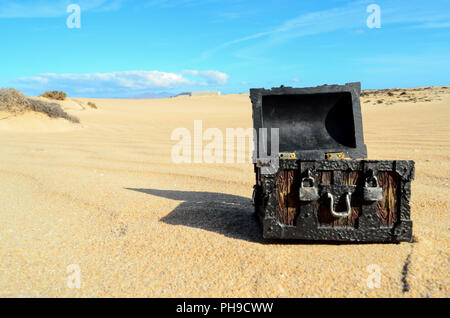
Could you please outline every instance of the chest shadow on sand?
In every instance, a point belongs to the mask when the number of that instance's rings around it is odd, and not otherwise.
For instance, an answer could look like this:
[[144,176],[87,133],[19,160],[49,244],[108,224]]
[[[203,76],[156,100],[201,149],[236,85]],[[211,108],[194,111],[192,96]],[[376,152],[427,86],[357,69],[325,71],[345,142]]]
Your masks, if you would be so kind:
[[172,225],[181,225],[205,230],[218,233],[233,238],[253,242],[262,243],[263,239],[260,230],[259,225],[253,213],[254,211],[249,198],[228,194],[209,192],[181,191],[171,190],[144,189],[134,188],[125,188],[129,190],[144,193],[173,200],[182,201],[177,207],[166,216],[159,220],[165,223]]

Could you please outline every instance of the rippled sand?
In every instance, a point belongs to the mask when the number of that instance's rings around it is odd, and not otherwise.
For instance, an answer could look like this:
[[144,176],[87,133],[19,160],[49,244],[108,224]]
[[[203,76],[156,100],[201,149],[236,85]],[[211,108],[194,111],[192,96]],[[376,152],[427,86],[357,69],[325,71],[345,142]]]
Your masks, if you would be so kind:
[[[370,159],[412,159],[416,161],[416,178],[413,183],[412,214],[415,244],[403,243],[396,245],[264,244],[258,226],[252,215],[250,200],[254,178],[252,164],[174,164],[171,160],[171,132],[178,127],[193,129],[194,120],[203,119],[203,128],[252,127],[251,104],[247,94],[150,100],[94,100],[100,109],[85,108],[88,99],[69,100],[62,105],[70,113],[80,118],[81,124],[75,125],[62,120],[50,120],[43,115],[31,114],[15,117],[0,113],[0,296],[101,297],[109,296],[190,297],[343,297],[360,296],[449,297],[449,251],[450,89],[435,88],[407,91],[417,99],[388,95],[386,91],[363,97],[363,125]],[[66,267],[77,264],[81,272],[81,288],[69,288],[67,282],[71,272]],[[381,270],[380,288],[369,288],[367,283],[371,263]]]

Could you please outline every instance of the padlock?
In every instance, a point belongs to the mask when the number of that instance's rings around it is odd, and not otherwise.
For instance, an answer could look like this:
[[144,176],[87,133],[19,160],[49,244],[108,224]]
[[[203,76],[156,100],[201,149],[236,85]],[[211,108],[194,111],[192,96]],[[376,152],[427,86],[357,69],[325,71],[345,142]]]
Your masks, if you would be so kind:
[[[363,196],[365,201],[381,201],[383,197],[383,190],[382,188],[378,186],[378,182],[377,178],[374,174],[373,176],[366,179],[365,186],[363,190]],[[374,182],[374,186],[369,186],[369,180],[375,181]]]
[[[309,176],[302,179],[299,191],[299,197],[300,201],[315,201],[319,199],[318,191],[317,189],[314,185],[314,178],[310,176]],[[305,181],[309,181],[310,182],[310,186],[308,187],[304,187],[304,183]]]

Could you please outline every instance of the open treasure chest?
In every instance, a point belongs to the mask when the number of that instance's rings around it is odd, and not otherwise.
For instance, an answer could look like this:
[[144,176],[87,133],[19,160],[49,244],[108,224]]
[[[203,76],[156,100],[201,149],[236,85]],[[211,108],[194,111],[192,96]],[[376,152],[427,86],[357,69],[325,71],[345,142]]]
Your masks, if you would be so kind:
[[345,85],[327,85],[309,88],[296,88],[284,87],[267,89],[250,89],[250,96],[253,107],[253,121],[257,137],[255,164],[256,181],[253,198],[255,212],[261,221],[264,238],[277,239],[292,239],[326,241],[387,242],[412,241],[412,225],[409,202],[411,191],[411,182],[414,177],[414,162],[399,160],[368,160],[363,134],[360,101],[360,83],[350,83]]

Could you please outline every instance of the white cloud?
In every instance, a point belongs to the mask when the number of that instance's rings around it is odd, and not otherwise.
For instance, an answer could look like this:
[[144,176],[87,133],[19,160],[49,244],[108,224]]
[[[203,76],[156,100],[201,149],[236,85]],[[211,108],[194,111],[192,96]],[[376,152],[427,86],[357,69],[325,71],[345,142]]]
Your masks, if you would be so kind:
[[224,85],[226,84],[229,77],[227,74],[217,71],[204,71],[190,70],[186,70],[182,73],[189,75],[198,76],[203,77],[207,79],[209,84],[214,85]]
[[[127,71],[103,73],[67,74],[44,73],[37,76],[20,78],[12,81],[22,88],[38,93],[45,90],[62,90],[75,94],[92,93],[96,95],[105,95],[124,96],[135,93],[141,92],[180,89],[186,89],[207,86],[222,86],[227,83],[228,75],[218,71],[211,70],[207,71],[189,70],[178,73],[155,71]],[[185,76],[189,74],[189,78]]]

